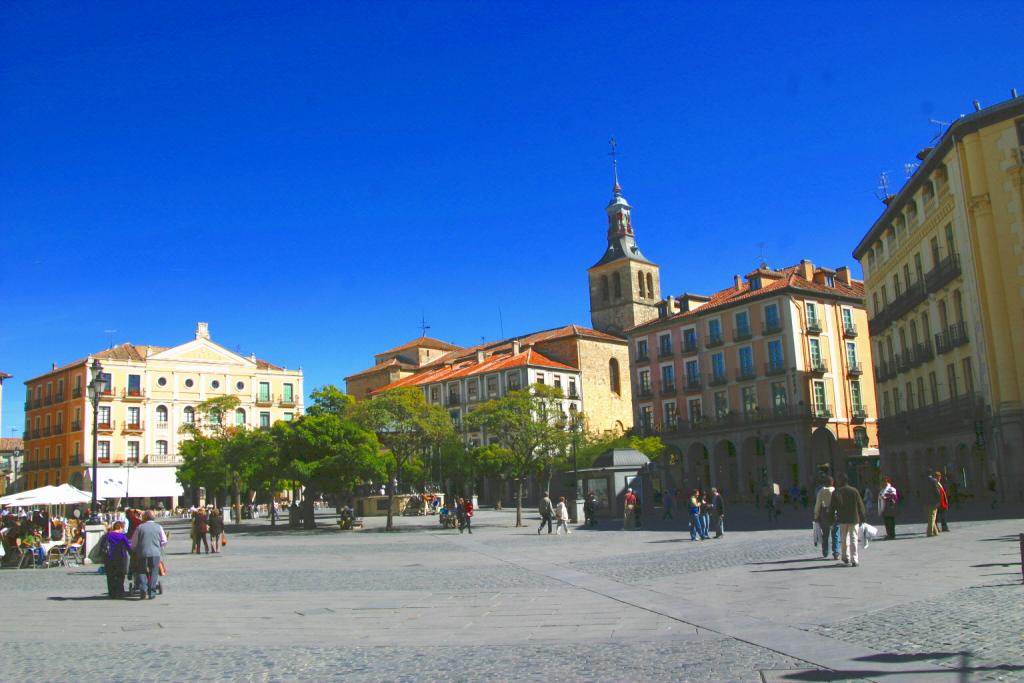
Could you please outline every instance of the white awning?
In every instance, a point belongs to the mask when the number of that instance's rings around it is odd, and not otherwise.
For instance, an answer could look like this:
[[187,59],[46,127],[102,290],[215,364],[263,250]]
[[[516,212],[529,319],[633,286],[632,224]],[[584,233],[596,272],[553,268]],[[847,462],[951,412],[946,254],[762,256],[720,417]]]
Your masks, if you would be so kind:
[[176,479],[176,467],[120,467],[116,468],[98,468],[98,494],[105,498],[130,498],[182,496],[184,492],[182,486]]

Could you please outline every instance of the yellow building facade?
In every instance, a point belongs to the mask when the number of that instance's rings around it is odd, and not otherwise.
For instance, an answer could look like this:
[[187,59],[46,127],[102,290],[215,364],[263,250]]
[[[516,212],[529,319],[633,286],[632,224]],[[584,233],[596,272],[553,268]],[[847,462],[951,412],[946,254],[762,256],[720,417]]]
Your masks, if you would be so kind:
[[886,198],[886,208],[853,252],[864,270],[881,412],[880,439],[883,468],[912,495],[921,492],[927,471],[941,470],[962,494],[979,499],[1024,500],[1024,312],[1024,97],[1016,98],[972,113],[955,121],[934,146],[920,152],[921,165],[897,194]]
[[211,341],[206,323],[198,323],[194,340],[170,348],[124,343],[26,381],[25,488],[68,482],[83,489],[91,489],[90,471],[93,455],[93,409],[88,392],[93,361],[100,360],[107,388],[100,398],[96,423],[98,434],[98,482],[117,488],[145,485],[149,495],[120,497],[170,497],[157,492],[171,487],[177,465],[181,464],[180,444],[189,437],[180,433],[181,426],[196,419],[196,405],[218,396],[235,396],[240,402],[233,415],[222,416],[232,424],[252,429],[269,428],[275,421],[296,419],[303,411],[303,371],[283,368],[251,356],[241,356]]

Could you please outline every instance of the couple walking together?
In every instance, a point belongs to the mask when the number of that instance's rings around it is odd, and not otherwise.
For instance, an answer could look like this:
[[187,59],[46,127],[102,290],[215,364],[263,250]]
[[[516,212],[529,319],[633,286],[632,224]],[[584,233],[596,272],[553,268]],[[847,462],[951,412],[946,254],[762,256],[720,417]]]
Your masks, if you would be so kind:
[[564,530],[567,535],[572,533],[568,526],[570,519],[565,497],[563,496],[559,498],[559,502],[556,507],[552,503],[549,492],[545,492],[539,507],[539,511],[541,518],[541,522],[536,533],[541,533],[546,524],[549,534],[552,534],[552,526],[553,518],[557,523],[555,531],[556,535],[560,533]]
[[163,593],[162,586],[159,575],[162,549],[167,543],[167,536],[162,526],[155,522],[155,513],[151,510],[146,510],[142,517],[142,523],[135,528],[130,538],[124,532],[124,524],[119,520],[105,536],[106,551],[105,556],[105,567],[109,597],[114,598],[125,597],[124,580],[130,569],[135,572],[137,588],[142,598],[154,599],[156,592]]

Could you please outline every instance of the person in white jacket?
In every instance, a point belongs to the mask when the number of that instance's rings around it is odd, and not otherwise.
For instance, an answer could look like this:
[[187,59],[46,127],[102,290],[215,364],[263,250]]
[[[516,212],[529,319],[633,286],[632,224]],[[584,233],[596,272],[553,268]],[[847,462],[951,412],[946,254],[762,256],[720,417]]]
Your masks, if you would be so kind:
[[568,534],[572,533],[568,526],[569,518],[569,514],[565,497],[559,497],[559,501],[556,507],[555,513],[557,525],[555,533],[558,534],[564,529],[567,535]]
[[835,490],[833,480],[830,476],[826,481],[824,486],[818,491],[814,507],[814,518],[821,530],[822,557],[827,558],[829,552],[830,540],[833,559],[838,559],[840,534],[839,526],[830,510],[832,496]]

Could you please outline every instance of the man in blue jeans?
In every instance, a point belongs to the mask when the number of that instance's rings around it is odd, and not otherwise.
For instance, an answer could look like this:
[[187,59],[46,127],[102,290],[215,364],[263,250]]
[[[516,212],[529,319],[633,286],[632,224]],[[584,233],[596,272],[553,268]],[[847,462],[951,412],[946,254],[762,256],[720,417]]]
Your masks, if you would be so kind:
[[818,523],[821,530],[822,557],[827,559],[829,552],[829,542],[831,538],[831,544],[833,559],[838,559],[840,551],[840,529],[831,510],[832,497],[835,490],[833,478],[829,477],[822,488],[817,493],[814,510],[814,518]]
[[138,526],[133,535],[132,544],[138,559],[139,566],[141,570],[137,577],[137,583],[142,599],[154,599],[158,590],[162,595],[162,588],[159,578],[159,565],[163,546],[167,544],[167,537],[162,527],[154,521],[156,516],[152,510],[146,510],[143,516],[144,523]]
[[690,533],[692,542],[698,539],[698,535],[702,541],[708,538],[707,531],[704,527],[701,512],[701,502],[702,498],[699,490],[694,490],[693,494],[690,498],[688,503],[689,507]]

